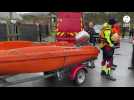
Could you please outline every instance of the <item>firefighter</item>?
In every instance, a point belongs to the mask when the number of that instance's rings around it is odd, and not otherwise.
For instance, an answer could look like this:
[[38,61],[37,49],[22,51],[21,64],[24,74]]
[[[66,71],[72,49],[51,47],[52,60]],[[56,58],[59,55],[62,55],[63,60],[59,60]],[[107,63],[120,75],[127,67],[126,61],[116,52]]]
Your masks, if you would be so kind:
[[[112,29],[112,34],[116,34],[120,35],[120,27],[118,23],[114,17],[110,17],[109,20],[108,24],[110,24]],[[116,48],[120,48],[120,42],[118,41],[119,42],[114,42],[114,45],[117,47],[113,49],[113,55],[114,53]],[[112,59],[112,69],[114,69],[118,66],[113,63],[113,57]]]
[[103,53],[103,59],[101,65],[102,65],[101,68],[101,75],[107,76],[105,77],[108,79],[113,81],[117,81],[116,80],[112,75],[112,66],[113,54],[114,44],[112,43],[111,36],[112,32],[111,27],[108,23],[104,23],[103,27],[100,34],[100,47]]

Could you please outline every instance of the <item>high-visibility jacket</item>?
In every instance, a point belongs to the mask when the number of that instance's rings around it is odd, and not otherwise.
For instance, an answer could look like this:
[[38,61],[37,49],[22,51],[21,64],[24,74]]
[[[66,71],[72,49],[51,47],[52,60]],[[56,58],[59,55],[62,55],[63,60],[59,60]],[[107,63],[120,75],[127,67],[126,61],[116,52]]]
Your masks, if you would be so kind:
[[100,48],[102,48],[106,45],[110,45],[108,46],[113,47],[113,43],[111,39],[112,32],[111,29],[106,29],[102,30],[102,32],[100,34],[100,42],[101,40],[100,44]]

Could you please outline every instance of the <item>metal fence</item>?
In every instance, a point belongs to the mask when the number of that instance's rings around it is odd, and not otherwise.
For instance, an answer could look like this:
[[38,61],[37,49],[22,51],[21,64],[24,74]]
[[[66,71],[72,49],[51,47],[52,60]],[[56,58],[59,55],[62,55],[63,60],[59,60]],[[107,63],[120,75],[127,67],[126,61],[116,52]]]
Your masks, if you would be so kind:
[[40,25],[38,26],[34,24],[22,24],[18,25],[14,24],[6,25],[8,24],[0,24],[0,41],[13,40],[21,40],[36,41],[42,41],[42,38],[45,38],[48,34],[49,33],[48,30],[48,25]]
[[48,29],[48,25],[39,25],[39,29],[40,41],[42,41],[47,35],[48,37],[49,30]]
[[6,41],[7,39],[7,25],[5,24],[0,24],[0,41]]
[[34,41],[38,41],[38,33],[37,26],[32,24],[23,24],[18,27],[19,29],[19,39],[22,40],[27,40]]

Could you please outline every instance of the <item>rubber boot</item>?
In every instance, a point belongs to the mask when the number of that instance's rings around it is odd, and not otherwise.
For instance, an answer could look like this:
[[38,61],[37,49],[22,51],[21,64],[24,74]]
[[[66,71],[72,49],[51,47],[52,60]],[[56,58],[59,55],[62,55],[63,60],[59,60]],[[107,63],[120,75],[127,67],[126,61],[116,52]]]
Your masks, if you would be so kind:
[[111,68],[113,70],[115,70],[117,67],[117,65],[113,64]]
[[90,67],[91,69],[95,68],[95,65],[94,60],[90,60],[91,66]]
[[114,64],[111,66],[116,67],[118,66]]
[[117,69],[116,68],[112,66],[111,69],[113,70]]
[[101,69],[101,74],[102,76],[106,76],[107,75],[106,72],[106,66],[102,66]]
[[106,77],[107,79],[112,81],[116,81],[116,77],[115,79],[112,75],[112,69],[111,68],[107,68],[107,73]]
[[134,66],[130,66],[132,67],[128,67],[128,69],[134,70]]
[[94,60],[89,60],[91,61],[88,61],[84,63],[87,67],[92,69],[96,67],[95,66]]

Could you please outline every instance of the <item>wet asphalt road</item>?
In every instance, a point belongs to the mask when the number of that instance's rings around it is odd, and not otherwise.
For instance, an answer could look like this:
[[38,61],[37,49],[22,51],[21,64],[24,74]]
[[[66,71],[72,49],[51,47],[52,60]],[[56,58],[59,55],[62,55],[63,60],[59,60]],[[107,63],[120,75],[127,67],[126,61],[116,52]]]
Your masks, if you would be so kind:
[[[121,48],[116,50],[115,54],[118,54],[114,56],[114,63],[118,65],[117,69],[113,72],[115,78],[116,76],[117,80],[118,81],[112,82],[114,81],[110,81],[100,76],[100,64],[102,56],[102,54],[100,54],[98,58],[95,62],[96,64],[96,68],[94,69],[89,69],[89,73],[87,74],[87,78],[85,83],[79,87],[134,87],[134,71],[130,70],[128,70],[128,68],[131,64],[130,65],[131,58],[132,46],[129,42],[128,44],[128,39],[123,39],[121,43]],[[0,86],[3,87],[3,86],[8,87],[77,87],[79,86],[74,85],[72,82],[67,80],[59,81],[58,80],[49,82],[47,80],[43,79],[37,79],[39,80],[35,80],[27,82],[15,84],[10,85],[6,85],[2,82],[0,82]],[[12,77],[11,81],[14,80],[24,78],[30,77],[37,76],[41,75],[41,73],[37,74],[25,75],[21,75],[17,77]]]

